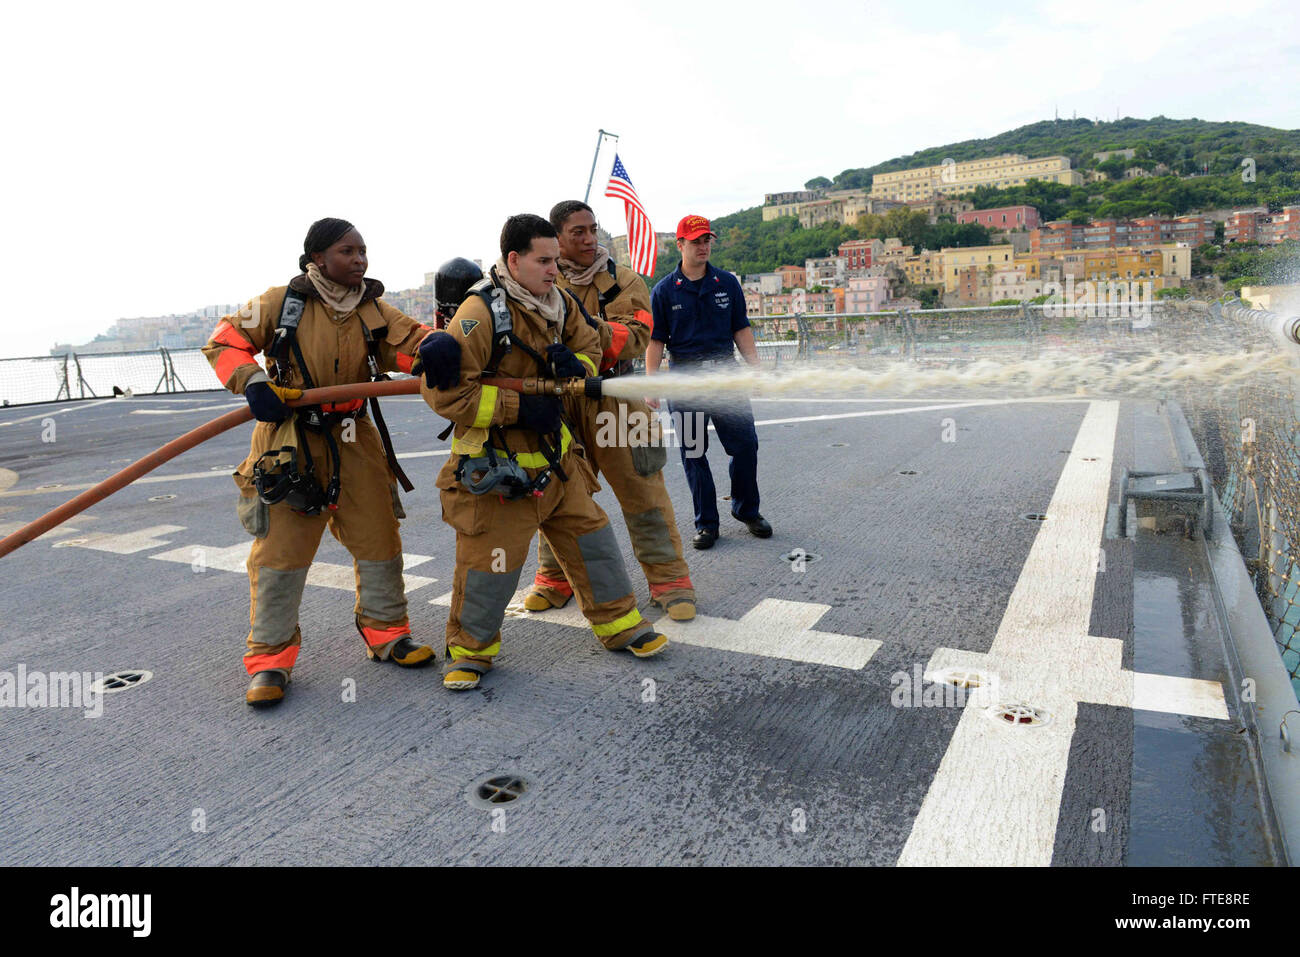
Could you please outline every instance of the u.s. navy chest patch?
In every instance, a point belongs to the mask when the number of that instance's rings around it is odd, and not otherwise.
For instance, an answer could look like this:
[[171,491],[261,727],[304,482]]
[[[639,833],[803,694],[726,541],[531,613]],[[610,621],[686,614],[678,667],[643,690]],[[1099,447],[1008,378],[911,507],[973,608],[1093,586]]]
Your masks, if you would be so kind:
[[479,320],[466,318],[459,320],[462,333],[465,337],[468,337],[474,328],[479,324]]

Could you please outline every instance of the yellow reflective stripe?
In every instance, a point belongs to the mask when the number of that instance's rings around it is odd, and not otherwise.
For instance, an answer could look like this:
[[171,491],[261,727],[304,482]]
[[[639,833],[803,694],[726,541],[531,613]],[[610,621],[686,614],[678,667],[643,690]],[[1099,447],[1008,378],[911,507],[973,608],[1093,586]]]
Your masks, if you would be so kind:
[[586,355],[582,353],[577,353],[577,358],[586,365],[593,377],[598,375],[598,370],[596,364]]
[[[544,468],[550,464],[543,453],[539,452],[522,452],[516,453],[516,459],[519,465],[525,468]],[[570,446],[572,437],[566,425],[561,423],[561,445],[560,454],[561,458],[566,454]],[[507,454],[499,450],[493,450],[498,454],[504,456]]]
[[462,454],[474,457],[483,455],[483,448],[488,434],[486,429],[479,428],[467,430],[464,435],[453,439],[451,447],[452,454]]
[[635,607],[631,612],[611,622],[591,625],[596,636],[601,637],[614,635],[641,623],[643,619]]
[[479,650],[472,650],[456,645],[449,645],[447,651],[453,660],[458,660],[469,657],[492,657],[498,654],[500,650],[500,641],[498,640],[486,648]]
[[485,428],[491,425],[499,389],[495,386],[482,386],[478,409],[471,428]]

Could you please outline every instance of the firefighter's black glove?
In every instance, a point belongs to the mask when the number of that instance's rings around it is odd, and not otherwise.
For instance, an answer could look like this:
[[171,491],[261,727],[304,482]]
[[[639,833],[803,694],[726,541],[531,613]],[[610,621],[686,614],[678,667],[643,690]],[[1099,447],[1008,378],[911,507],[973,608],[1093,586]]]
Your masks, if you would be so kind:
[[547,347],[546,352],[547,363],[557,379],[584,378],[588,375],[588,371],[569,348],[559,343],[553,343]]
[[458,383],[460,374],[461,348],[459,342],[449,333],[440,331],[429,334],[421,343],[418,350],[426,384],[429,388],[444,390],[450,389]]
[[559,398],[551,395],[521,395],[520,398],[517,422],[520,426],[542,434],[549,434],[559,431],[561,426],[561,404]]
[[266,381],[258,381],[246,385],[244,394],[247,402],[257,421],[276,423],[288,418],[292,410],[283,402],[270,383]]

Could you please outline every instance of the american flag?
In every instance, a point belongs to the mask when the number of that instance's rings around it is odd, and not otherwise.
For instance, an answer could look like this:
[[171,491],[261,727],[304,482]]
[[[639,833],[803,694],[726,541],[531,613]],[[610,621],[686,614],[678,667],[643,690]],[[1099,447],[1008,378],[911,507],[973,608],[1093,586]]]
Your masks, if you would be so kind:
[[653,275],[657,252],[657,243],[653,228],[632,184],[625,168],[616,153],[610,180],[604,196],[624,200],[628,232],[629,248],[633,269],[643,275]]

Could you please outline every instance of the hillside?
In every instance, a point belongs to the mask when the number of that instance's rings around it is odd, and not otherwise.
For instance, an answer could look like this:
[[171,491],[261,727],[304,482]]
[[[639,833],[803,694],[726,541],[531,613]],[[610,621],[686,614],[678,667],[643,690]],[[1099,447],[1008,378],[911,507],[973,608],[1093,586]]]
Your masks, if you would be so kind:
[[990,137],[930,148],[867,167],[844,170],[833,179],[834,188],[870,188],[872,174],[941,163],[946,158],[961,161],[1014,152],[1031,156],[1067,155],[1076,169],[1098,168],[1093,152],[1130,148],[1138,149],[1135,162],[1165,162],[1178,174],[1198,173],[1208,163],[1211,174],[1239,173],[1241,158],[1251,156],[1257,160],[1257,172],[1300,169],[1300,130],[1288,131],[1246,123],[1172,119],[1160,116],[1147,120],[1129,118],[1099,123],[1086,119],[1041,121]]
[[[960,161],[1012,152],[1030,156],[1067,155],[1077,169],[1103,171],[1110,179],[1075,187],[1032,181],[1025,186],[1002,189],[979,188],[968,196],[980,208],[1025,204],[1037,207],[1044,220],[1136,217],[1150,214],[1181,215],[1195,211],[1266,205],[1275,208],[1300,201],[1300,130],[1283,130],[1246,123],[1172,119],[1161,116],[1148,120],[1125,118],[1111,123],[1080,119],[1038,122],[991,137],[930,148],[868,167],[844,170],[831,181],[822,176],[809,181],[809,185],[869,189],[872,174],[940,163],[945,157]],[[791,217],[763,223],[759,206],[715,218],[713,224],[720,237],[713,259],[716,264],[741,274],[771,271],[780,265],[830,253],[844,240],[882,234],[884,224],[877,220],[861,230],[855,225],[831,224],[804,231]],[[954,229],[925,231],[912,221],[899,234],[907,244],[965,246],[984,243],[986,234]],[[1123,179],[1124,169],[1138,165],[1151,172],[1159,162],[1171,168],[1171,175]],[[661,250],[653,279],[663,278],[677,263],[676,249]],[[1092,156],[1095,151],[1135,148],[1134,159],[1115,158],[1100,164]],[[1247,157],[1254,161],[1254,180],[1250,180],[1241,162]]]

